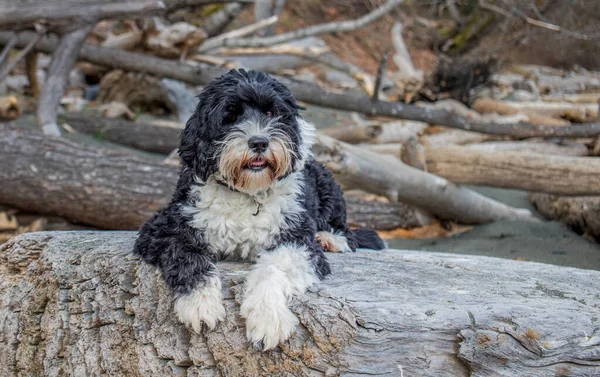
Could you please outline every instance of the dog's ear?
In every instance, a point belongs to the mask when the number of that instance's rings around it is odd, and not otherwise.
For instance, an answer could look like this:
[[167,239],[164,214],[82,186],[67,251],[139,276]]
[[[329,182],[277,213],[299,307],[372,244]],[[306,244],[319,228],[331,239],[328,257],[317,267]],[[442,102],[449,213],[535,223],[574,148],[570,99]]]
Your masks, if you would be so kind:
[[191,169],[202,181],[206,181],[210,175],[214,172],[213,153],[208,142],[204,141],[201,136],[202,126],[199,112],[195,112],[189,120],[181,134],[178,152],[183,165]]

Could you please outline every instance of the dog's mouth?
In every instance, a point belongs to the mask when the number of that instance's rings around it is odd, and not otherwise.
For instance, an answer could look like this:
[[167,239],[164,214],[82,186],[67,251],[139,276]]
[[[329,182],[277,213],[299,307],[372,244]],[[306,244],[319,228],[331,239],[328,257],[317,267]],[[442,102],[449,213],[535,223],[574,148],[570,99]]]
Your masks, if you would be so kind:
[[263,157],[262,156],[258,156],[249,160],[247,164],[243,168],[246,169],[254,171],[260,171],[264,169],[268,166],[267,160]]

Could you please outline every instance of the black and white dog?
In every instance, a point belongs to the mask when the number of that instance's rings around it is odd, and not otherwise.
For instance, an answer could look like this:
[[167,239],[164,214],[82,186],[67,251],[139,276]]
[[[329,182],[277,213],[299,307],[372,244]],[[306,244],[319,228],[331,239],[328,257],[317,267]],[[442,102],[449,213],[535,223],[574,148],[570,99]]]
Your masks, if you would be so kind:
[[292,297],[301,294],[315,282],[331,272],[323,251],[353,251],[357,248],[381,249],[386,246],[374,231],[366,229],[351,230],[347,227],[345,202],[340,188],[329,172],[312,159],[311,148],[315,135],[315,128],[300,117],[298,105],[290,92],[284,85],[262,72],[233,70],[211,82],[199,95],[199,105],[181,135],[179,153],[182,163],[178,184],[170,205],[160,211],[143,226],[134,250],[149,263],[158,266],[166,283],[171,287],[175,296],[174,310],[180,321],[199,333],[203,323],[212,330],[225,315],[222,299],[222,289],[216,262],[233,257],[257,262],[247,277],[240,313],[246,318],[247,337],[256,347],[266,350],[273,348],[292,334],[298,321],[288,306]]

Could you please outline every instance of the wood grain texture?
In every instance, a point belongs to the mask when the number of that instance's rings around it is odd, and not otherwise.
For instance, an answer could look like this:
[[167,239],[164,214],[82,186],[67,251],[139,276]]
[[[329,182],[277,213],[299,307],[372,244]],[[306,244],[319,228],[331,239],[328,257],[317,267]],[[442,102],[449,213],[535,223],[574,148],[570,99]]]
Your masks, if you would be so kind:
[[226,318],[214,331],[205,330],[199,335],[188,332],[173,316],[171,296],[156,270],[130,254],[135,237],[133,232],[82,232],[27,233],[0,246],[0,375],[72,376],[83,375],[112,376],[437,376],[592,376],[600,367],[599,307],[600,272],[485,257],[395,250],[328,255],[334,273],[291,305],[301,324],[293,337],[273,351],[263,353],[252,349],[246,341],[244,323],[238,312],[242,286],[248,264],[220,263]]

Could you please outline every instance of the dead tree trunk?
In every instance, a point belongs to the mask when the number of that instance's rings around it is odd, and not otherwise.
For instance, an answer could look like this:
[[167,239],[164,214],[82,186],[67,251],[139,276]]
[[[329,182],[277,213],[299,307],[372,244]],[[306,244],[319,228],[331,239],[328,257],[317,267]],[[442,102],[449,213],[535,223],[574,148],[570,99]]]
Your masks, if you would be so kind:
[[392,201],[400,201],[426,210],[444,219],[449,219],[465,224],[485,223],[503,219],[535,220],[533,216],[527,209],[517,209],[491,199],[439,177],[408,166],[393,156],[383,155],[338,141],[324,135],[318,135],[315,148],[316,159],[333,172],[336,177],[345,187],[360,189],[386,197]]
[[592,157],[574,157],[558,156],[513,152],[490,152],[466,148],[448,147],[427,150],[427,164],[429,171],[457,183],[487,185],[499,187],[514,188],[566,195],[600,195],[600,159]]
[[592,375],[600,368],[597,316],[600,303],[600,272],[486,257],[395,250],[328,255],[334,273],[291,306],[301,324],[290,340],[271,352],[257,352],[246,342],[244,322],[238,313],[246,264],[220,262],[226,318],[213,332],[205,329],[200,336],[187,330],[174,318],[171,294],[161,280],[157,271],[130,254],[136,234],[132,232],[56,232],[24,234],[0,246],[0,313],[3,334],[0,340],[0,375],[70,376],[93,375],[128,376],[215,376],[242,377],[271,376],[441,376],[458,377],[507,376]]
[[[126,154],[99,149],[63,138],[46,137],[40,133],[11,130],[0,127],[0,166],[4,167],[0,172],[0,203],[35,212],[62,216],[72,221],[109,229],[138,229],[154,212],[168,203],[177,181],[177,167],[145,161]],[[366,226],[382,230],[419,226],[419,221],[413,209],[408,206],[397,203],[386,205],[350,199],[347,206],[348,224],[355,226]]]

